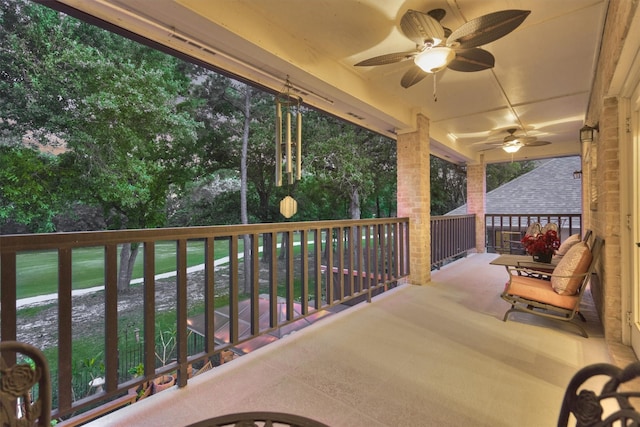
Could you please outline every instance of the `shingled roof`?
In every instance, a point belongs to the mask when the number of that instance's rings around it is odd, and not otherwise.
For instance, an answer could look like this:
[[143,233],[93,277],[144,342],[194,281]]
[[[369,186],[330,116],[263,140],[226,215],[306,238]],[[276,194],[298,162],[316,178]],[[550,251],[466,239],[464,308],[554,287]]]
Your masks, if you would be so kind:
[[[573,178],[573,172],[581,169],[580,157],[571,157],[555,158],[545,162],[531,171],[487,193],[486,200],[486,214],[578,214],[582,213],[581,200],[581,180]],[[451,211],[445,215],[462,215],[467,214],[467,204]]]

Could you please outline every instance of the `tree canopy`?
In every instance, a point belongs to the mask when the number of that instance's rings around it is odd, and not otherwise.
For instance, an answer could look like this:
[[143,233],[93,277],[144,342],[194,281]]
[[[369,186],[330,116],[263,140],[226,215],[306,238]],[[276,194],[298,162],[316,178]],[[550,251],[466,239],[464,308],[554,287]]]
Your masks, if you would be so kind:
[[[193,117],[191,103],[185,101],[190,82],[180,70],[178,60],[43,7],[29,3],[3,1],[2,28],[8,34],[3,39],[2,53],[12,51],[21,63],[4,68],[2,83],[2,131],[8,146],[22,147],[25,133],[31,133],[35,146],[60,145],[56,166],[65,173],[56,175],[58,197],[101,207],[114,220],[110,222],[112,228],[157,227],[165,224],[165,204],[170,188],[183,187],[198,172],[197,131],[199,124]],[[18,204],[12,203],[17,220],[27,219]],[[47,161],[32,153],[27,157],[43,162]],[[12,64],[8,57],[3,57],[3,64]],[[38,227],[33,231],[48,231]]]
[[[298,200],[299,211],[294,220],[353,218],[396,215],[396,149],[394,141],[309,108],[303,110],[303,179],[290,186],[276,187],[274,181],[274,96],[197,66],[182,61],[31,2],[20,0],[0,0],[0,177],[4,188],[0,196],[0,224],[11,221],[28,225],[31,232],[55,231],[53,218],[80,204],[94,206],[103,212],[108,228],[129,228],[237,223],[242,220],[241,205],[246,204],[246,222],[273,222],[285,220],[278,212],[278,201],[289,193]],[[433,158],[432,163],[432,215],[442,214],[466,202],[466,168]],[[489,189],[529,169],[526,164],[513,163],[504,167],[487,167],[487,184]]]

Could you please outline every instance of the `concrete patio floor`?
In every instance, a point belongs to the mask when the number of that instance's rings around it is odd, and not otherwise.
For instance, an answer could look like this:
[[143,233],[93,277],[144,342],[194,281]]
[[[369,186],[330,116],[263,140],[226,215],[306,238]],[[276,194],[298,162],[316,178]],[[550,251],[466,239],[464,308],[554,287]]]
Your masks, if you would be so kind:
[[[182,426],[212,417],[236,412],[263,411],[287,412],[311,418],[332,426],[529,426],[534,427],[555,425],[566,385],[577,370],[588,364],[613,361],[589,294],[585,295],[583,311],[587,319],[586,329],[591,338],[585,339],[570,325],[525,314],[514,313],[507,323],[501,319],[508,306],[499,296],[507,277],[504,267],[488,265],[496,254],[475,254],[432,272],[432,282],[426,286],[403,285],[375,298],[371,304],[364,303],[324,319],[304,329],[192,379],[182,390],[175,387],[94,421],[91,426]],[[633,354],[622,348],[618,357],[633,359]]]

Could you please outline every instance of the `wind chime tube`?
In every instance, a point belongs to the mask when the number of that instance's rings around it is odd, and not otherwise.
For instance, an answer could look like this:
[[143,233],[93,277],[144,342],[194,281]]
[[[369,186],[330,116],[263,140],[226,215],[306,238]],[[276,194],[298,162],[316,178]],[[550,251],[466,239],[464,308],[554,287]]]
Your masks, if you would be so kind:
[[291,143],[292,145],[291,132],[291,112],[288,108],[286,119],[286,173],[291,174],[292,172],[292,150]]
[[297,127],[296,156],[296,179],[299,180],[301,179],[301,166],[302,150],[301,146],[302,142],[302,118],[300,110],[298,105],[297,118]]
[[276,150],[275,174],[276,186],[282,186],[282,113],[280,99],[276,99],[276,136],[275,140]]

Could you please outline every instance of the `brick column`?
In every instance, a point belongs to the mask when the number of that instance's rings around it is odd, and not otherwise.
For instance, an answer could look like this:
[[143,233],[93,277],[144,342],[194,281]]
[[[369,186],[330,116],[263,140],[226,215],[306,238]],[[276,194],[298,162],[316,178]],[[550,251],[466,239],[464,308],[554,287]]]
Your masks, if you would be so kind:
[[417,115],[417,131],[398,135],[397,142],[397,193],[398,217],[408,217],[410,221],[410,274],[409,283],[417,285],[425,285],[431,280],[430,211],[430,159],[429,120],[421,115]]
[[467,213],[476,215],[475,223],[476,227],[475,246],[477,253],[483,253],[486,251],[485,232],[486,195],[486,164],[482,155],[480,164],[470,165],[467,166]]
[[620,210],[620,160],[618,154],[620,150],[619,143],[619,107],[617,98],[605,98],[602,113],[600,117],[600,129],[597,142],[597,157],[591,161],[597,160],[594,178],[597,198],[595,202],[592,227],[595,233],[604,238],[605,244],[600,268],[598,272],[604,286],[602,293],[603,302],[601,310],[601,316],[607,341],[622,342],[622,328],[627,326],[623,317],[621,270],[621,234],[622,228]]

